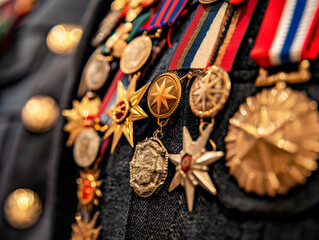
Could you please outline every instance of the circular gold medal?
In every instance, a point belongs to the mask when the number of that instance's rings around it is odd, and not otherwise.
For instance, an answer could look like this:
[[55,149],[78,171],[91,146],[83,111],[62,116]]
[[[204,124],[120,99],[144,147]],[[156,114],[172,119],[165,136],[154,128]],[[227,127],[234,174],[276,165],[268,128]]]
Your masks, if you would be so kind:
[[34,225],[38,220],[42,212],[42,206],[41,201],[39,197],[36,193],[29,189],[17,189],[8,196],[5,202],[4,207],[4,214],[6,219],[11,226],[17,229],[25,229],[30,227]]
[[127,45],[122,54],[120,62],[120,68],[123,73],[127,74],[131,74],[137,72],[147,61],[151,53],[152,49],[152,43],[151,39],[147,36],[142,35],[134,39]]
[[240,187],[244,188],[246,192],[254,192],[260,195],[265,195],[274,196],[277,194],[285,194],[293,187],[306,182],[306,177],[310,176],[312,171],[317,170],[317,164],[319,140],[319,115],[317,111],[317,103],[308,99],[304,93],[297,92],[287,88],[273,88],[271,89],[264,89],[254,97],[248,97],[245,103],[240,106],[238,111],[230,121],[229,130],[225,139],[227,152],[226,159],[230,170],[230,174],[236,178]]
[[176,74],[168,73],[164,73],[155,79],[152,83],[149,89],[147,100],[149,109],[152,114],[157,118],[168,118],[176,109],[179,103],[181,95],[181,84],[179,79]]
[[221,68],[216,66],[213,66],[201,72],[196,78],[191,86],[189,102],[192,110],[195,115],[201,118],[212,118],[222,109],[226,102],[228,98],[231,86],[230,80],[227,72]]
[[82,131],[75,140],[73,152],[74,159],[78,166],[83,167],[87,167],[91,165],[95,160],[98,154],[100,142],[100,139],[98,135],[95,130],[89,128]]
[[52,97],[42,95],[38,95],[31,98],[27,101],[23,109],[22,108],[21,116],[23,124],[27,129],[33,132],[44,132],[48,131],[54,127],[57,122],[59,115],[59,107]]
[[168,154],[166,149],[162,143],[158,138],[146,138],[145,140],[137,144],[133,157],[130,163],[130,185],[139,196],[144,197],[149,197],[154,193],[158,191],[165,181],[168,173]]
[[100,54],[93,53],[93,54],[88,61],[83,73],[83,77],[85,78],[86,85],[88,89],[92,91],[96,91],[100,89],[105,83],[106,82],[110,72],[110,67],[109,63],[106,59],[105,57]]

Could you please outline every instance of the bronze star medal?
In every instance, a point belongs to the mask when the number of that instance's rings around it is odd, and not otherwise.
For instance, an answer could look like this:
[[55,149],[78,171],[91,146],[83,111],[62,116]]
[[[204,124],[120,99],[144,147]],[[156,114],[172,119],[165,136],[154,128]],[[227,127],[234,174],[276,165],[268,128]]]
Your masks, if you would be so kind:
[[176,167],[176,172],[169,189],[170,192],[174,190],[177,186],[182,185],[185,189],[187,203],[189,212],[192,212],[193,208],[194,200],[194,192],[196,185],[199,185],[214,195],[216,194],[216,190],[213,183],[210,178],[208,172],[209,168],[206,166],[212,163],[224,156],[224,153],[221,151],[211,151],[207,152],[205,148],[211,132],[213,127],[210,124],[205,130],[201,136],[194,142],[191,137],[186,127],[183,128],[183,147],[182,151],[178,154],[169,154],[169,158]]
[[[230,89],[230,81],[227,73],[223,69],[216,66],[212,66],[199,74],[194,81],[191,88],[189,101],[192,110],[195,115],[201,118],[201,123],[199,127],[200,132],[200,136],[194,143],[186,127],[183,128],[183,150],[178,154],[169,154],[169,158],[176,167],[176,173],[170,186],[169,191],[174,190],[178,185],[182,185],[185,189],[188,208],[189,212],[193,211],[194,199],[194,189],[196,185],[200,185],[209,192],[214,195],[217,193],[208,173],[209,168],[206,166],[223,157],[224,153],[221,151],[216,151],[216,145],[209,137],[212,130],[214,121],[213,117],[220,111],[225,104],[228,98]],[[207,152],[205,148],[208,140],[213,147],[213,151]],[[205,122],[202,120],[205,118],[211,118],[211,123]]]
[[147,84],[143,87],[137,91],[135,91],[136,87],[137,77],[134,76],[126,91],[123,84],[121,81],[118,82],[116,104],[112,109],[107,110],[107,113],[112,117],[113,121],[104,135],[104,139],[108,138],[109,136],[113,134],[113,139],[111,149],[112,154],[114,150],[123,133],[132,147],[134,147],[133,136],[133,122],[144,118],[149,117],[139,105],[138,105],[146,91],[150,83]]
[[163,137],[162,127],[166,125],[168,121],[168,119],[160,121],[160,119],[169,117],[176,109],[179,103],[181,95],[181,86],[179,78],[174,73],[164,73],[155,79],[150,87],[147,100],[150,111],[158,120],[159,129],[153,133],[153,137],[147,138],[143,141],[138,143],[135,150],[132,160],[130,163],[130,185],[139,196],[144,197],[148,197],[157,192],[164,183],[168,173],[168,153],[160,138]]
[[312,171],[317,170],[317,164],[319,141],[319,115],[317,111],[317,103],[307,98],[305,94],[294,91],[286,86],[284,82],[303,82],[309,79],[309,72],[301,72],[307,70],[307,63],[303,61],[304,66],[298,72],[294,72],[287,74],[282,72],[272,76],[259,76],[256,85],[263,86],[272,84],[278,81],[275,87],[271,89],[264,89],[254,97],[248,97],[245,103],[240,106],[238,111],[230,120],[230,124],[228,133],[225,139],[227,152],[226,159],[230,170],[230,174],[234,176],[238,182],[239,186],[247,192],[254,192],[260,195],[268,195],[273,197],[279,194],[285,194],[293,187],[306,182],[306,177],[310,176]]

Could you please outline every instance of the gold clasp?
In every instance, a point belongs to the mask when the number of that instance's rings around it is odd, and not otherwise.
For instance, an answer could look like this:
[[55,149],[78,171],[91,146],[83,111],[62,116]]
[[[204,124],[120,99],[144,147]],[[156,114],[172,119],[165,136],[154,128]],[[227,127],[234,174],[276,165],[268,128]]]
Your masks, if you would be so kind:
[[270,76],[268,75],[268,71],[262,68],[259,71],[259,75],[255,81],[255,85],[258,87],[266,86],[270,86],[275,84],[279,82],[284,82],[293,84],[298,83],[308,82],[311,76],[311,73],[309,72],[310,64],[308,60],[303,60],[299,65],[298,71],[288,73],[284,72],[280,72]]

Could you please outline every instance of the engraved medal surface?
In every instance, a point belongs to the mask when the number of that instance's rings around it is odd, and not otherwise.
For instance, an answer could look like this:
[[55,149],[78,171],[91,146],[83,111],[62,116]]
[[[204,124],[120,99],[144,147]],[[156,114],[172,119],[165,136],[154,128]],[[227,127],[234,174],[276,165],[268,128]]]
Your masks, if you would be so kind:
[[192,110],[195,115],[202,118],[212,118],[222,109],[226,102],[228,98],[231,86],[230,80],[227,72],[221,68],[216,66],[213,66],[201,72],[194,81],[191,88],[189,102]]
[[[319,144],[319,116],[317,110],[317,102],[309,100],[304,93],[297,92],[289,88],[285,88],[285,83],[280,83],[275,88],[269,89],[264,89],[254,97],[248,97],[245,103],[240,106],[238,111],[230,121],[229,131],[225,139],[227,152],[226,156],[227,164],[230,168],[230,174],[236,178],[240,187],[244,188],[246,192],[254,192],[260,195],[268,195],[273,197],[277,194],[285,194],[294,186],[306,183],[306,177],[310,176],[312,171],[317,170],[317,163]],[[281,84],[284,87],[277,87]]]
[[162,143],[158,138],[147,138],[143,141],[137,144],[136,147],[133,158],[130,163],[130,185],[139,196],[143,197],[147,197],[151,196],[155,192],[157,192],[164,183],[167,176],[168,170],[168,154],[166,149]]
[[78,166],[83,167],[87,167],[91,165],[95,160],[98,154],[100,142],[100,139],[98,135],[94,129],[88,128],[89,129],[84,129],[78,136],[75,141],[73,152],[74,159]]
[[151,39],[147,36],[142,35],[134,39],[127,45],[122,54],[120,62],[120,68],[123,73],[127,74],[131,74],[136,72],[141,68],[142,68],[148,59],[151,53],[152,49],[152,43]]
[[169,73],[164,73],[155,79],[150,87],[147,100],[149,109],[153,115],[157,118],[166,118],[170,116],[176,109],[179,103],[181,95],[181,90],[182,92],[180,81],[176,74]]

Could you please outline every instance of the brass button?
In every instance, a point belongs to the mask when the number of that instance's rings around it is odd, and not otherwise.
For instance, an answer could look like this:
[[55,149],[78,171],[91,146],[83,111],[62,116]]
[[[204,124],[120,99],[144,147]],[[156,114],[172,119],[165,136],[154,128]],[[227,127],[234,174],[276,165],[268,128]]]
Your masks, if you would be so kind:
[[28,100],[23,108],[21,113],[22,121],[25,127],[29,130],[33,132],[45,132],[53,128],[57,121],[59,116],[59,108],[56,102],[51,97],[42,95],[38,95],[33,97]]
[[53,52],[57,54],[64,55],[70,54],[73,53],[79,42],[82,36],[83,31],[81,27],[77,25],[73,24],[61,24],[53,27],[49,32],[46,39],[47,47]]
[[9,195],[6,200],[4,206],[4,211],[5,217],[8,223],[13,227],[17,229],[25,229],[30,227],[34,225],[38,220],[42,212],[42,206],[41,201],[39,197],[36,193],[29,189],[21,189],[16,190]]

